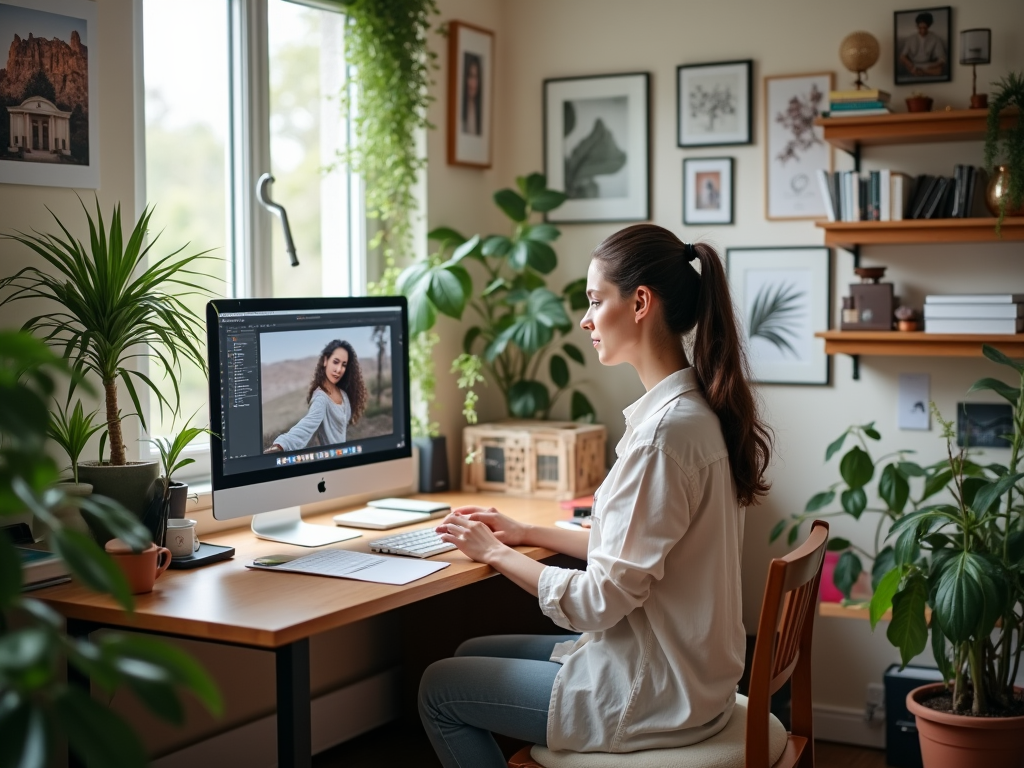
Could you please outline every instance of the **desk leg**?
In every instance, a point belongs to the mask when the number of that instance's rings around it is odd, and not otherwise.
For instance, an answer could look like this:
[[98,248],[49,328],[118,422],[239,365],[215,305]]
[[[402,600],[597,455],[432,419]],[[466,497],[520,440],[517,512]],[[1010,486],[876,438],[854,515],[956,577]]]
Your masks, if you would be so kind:
[[277,721],[278,763],[279,768],[311,768],[311,716],[309,639],[302,639],[276,650]]
[[[68,684],[79,688],[87,694],[91,694],[91,684],[89,676],[69,663],[66,666]],[[90,622],[73,619],[66,619],[66,629],[68,636],[78,639],[87,636],[97,627]],[[67,763],[69,768],[86,768],[83,760],[76,754],[72,752],[68,743]]]

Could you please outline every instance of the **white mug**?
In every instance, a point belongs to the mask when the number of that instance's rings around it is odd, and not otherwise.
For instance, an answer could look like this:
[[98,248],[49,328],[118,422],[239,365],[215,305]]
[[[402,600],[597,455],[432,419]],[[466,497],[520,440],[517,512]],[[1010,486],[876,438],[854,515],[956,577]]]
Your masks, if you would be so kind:
[[196,520],[190,519],[168,519],[167,524],[165,542],[166,546],[171,552],[174,558],[188,557],[198,551],[200,544],[196,531]]

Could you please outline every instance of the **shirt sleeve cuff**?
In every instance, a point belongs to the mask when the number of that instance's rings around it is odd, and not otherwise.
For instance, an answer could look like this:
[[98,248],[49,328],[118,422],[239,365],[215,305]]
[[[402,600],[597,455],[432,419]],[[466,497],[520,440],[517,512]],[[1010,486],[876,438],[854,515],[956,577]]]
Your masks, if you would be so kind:
[[539,604],[543,613],[550,618],[556,625],[576,632],[570,621],[561,608],[560,602],[571,581],[579,572],[574,570],[548,566],[541,573],[538,585]]

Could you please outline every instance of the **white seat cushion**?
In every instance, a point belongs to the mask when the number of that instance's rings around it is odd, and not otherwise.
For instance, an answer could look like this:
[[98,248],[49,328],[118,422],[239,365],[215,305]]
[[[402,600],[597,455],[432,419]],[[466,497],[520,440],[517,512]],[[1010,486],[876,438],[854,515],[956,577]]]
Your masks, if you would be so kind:
[[[628,753],[579,753],[563,751],[552,751],[542,746],[534,746],[530,752],[534,760],[547,768],[745,768],[745,735],[747,708],[747,698],[737,694],[735,707],[728,723],[724,729],[705,741],[679,748],[645,750]],[[769,716],[769,764],[774,764],[782,754],[787,744],[788,736],[784,727],[774,715]]]

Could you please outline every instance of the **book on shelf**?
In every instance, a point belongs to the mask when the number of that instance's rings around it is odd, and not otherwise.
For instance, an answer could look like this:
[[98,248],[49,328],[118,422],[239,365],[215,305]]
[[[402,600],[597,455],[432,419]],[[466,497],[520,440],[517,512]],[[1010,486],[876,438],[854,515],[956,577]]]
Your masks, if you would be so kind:
[[45,550],[23,547],[16,547],[21,560],[23,580],[22,591],[28,591],[41,588],[70,580],[69,570],[63,560],[53,553]]
[[820,189],[825,207],[827,219],[833,222],[837,220],[836,212],[837,204],[829,172],[824,169],[818,169],[817,173]]
[[1024,332],[1024,318],[925,318],[925,333],[962,334],[984,334],[1011,335]]
[[890,173],[891,220],[900,221],[907,217],[907,210],[909,206],[914,181],[912,177],[904,173],[895,171]]
[[835,118],[848,117],[870,116],[892,114],[888,108],[872,108],[837,110],[832,108],[822,116]]
[[924,308],[924,319],[1004,319],[1008,318],[1012,319],[1024,317],[1024,303],[1007,303],[1001,304],[969,303],[957,304],[925,303]]
[[978,294],[944,294],[926,295],[925,304],[1015,304],[1024,303],[1024,293],[980,293]]
[[853,89],[849,90],[829,90],[829,98],[831,102],[854,101],[858,101],[867,100],[888,103],[891,98],[891,94],[881,89]]
[[909,219],[921,219],[927,203],[935,188],[938,177],[927,174],[924,174],[918,177],[915,194],[910,206]]
[[886,104],[881,101],[876,100],[860,101],[839,101],[833,100],[830,104],[830,110],[834,112],[844,112],[874,109],[886,109]]

